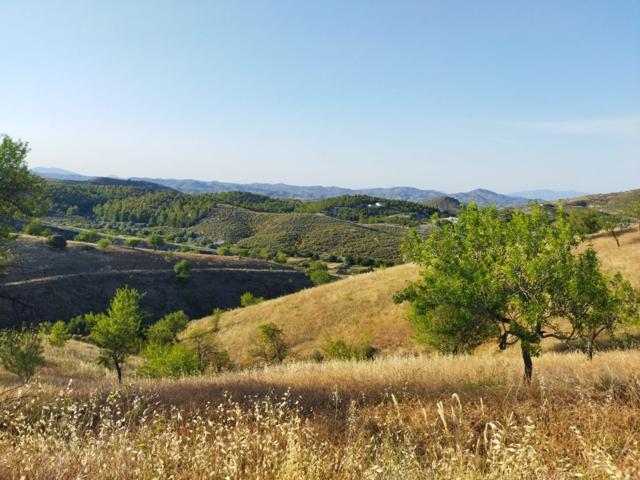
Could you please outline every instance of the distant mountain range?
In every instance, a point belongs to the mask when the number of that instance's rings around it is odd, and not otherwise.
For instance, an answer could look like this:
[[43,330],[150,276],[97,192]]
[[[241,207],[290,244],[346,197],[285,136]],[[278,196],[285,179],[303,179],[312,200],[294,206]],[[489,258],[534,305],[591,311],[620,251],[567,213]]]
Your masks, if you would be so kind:
[[[412,187],[402,187],[355,189],[331,186],[299,186],[283,184],[254,183],[244,184],[184,179],[131,178],[128,181],[150,183],[163,186],[185,193],[195,194],[200,193],[217,193],[235,191],[254,193],[276,198],[287,198],[305,200],[314,200],[346,195],[366,195],[396,200],[403,200],[422,203],[427,201],[444,197],[452,198],[462,203],[469,203],[474,201],[480,205],[495,205],[499,207],[512,207],[524,205],[535,199],[547,201],[562,198],[571,198],[583,194],[579,192],[556,192],[548,190],[532,191],[509,195],[502,194],[483,189],[476,189],[471,191],[450,194],[441,191],[420,189]],[[90,181],[96,178],[57,168],[36,167],[32,171],[45,178],[62,180],[83,181]],[[118,181],[112,177],[100,177],[101,182],[107,182],[109,178],[113,181]]]
[[575,191],[559,191],[543,189],[541,190],[535,190],[516,192],[509,194],[512,196],[536,200],[553,201],[565,199],[569,199],[589,195],[585,192]]

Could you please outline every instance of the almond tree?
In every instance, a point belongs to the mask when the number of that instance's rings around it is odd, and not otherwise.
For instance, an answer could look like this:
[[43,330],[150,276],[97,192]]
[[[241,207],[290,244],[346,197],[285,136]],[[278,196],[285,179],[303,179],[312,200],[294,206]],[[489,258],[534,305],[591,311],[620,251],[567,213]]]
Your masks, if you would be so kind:
[[[576,274],[573,249],[578,242],[561,210],[556,216],[535,205],[531,213],[517,212],[504,214],[493,208],[481,209],[473,205],[461,209],[456,223],[435,228],[427,239],[413,232],[405,246],[405,256],[422,266],[421,279],[394,297],[399,302],[408,300],[411,306],[410,317],[420,339],[439,350],[452,353],[468,351],[493,337],[502,349],[519,342],[523,360],[525,382],[530,382],[533,372],[532,357],[540,355],[542,339],[552,337],[567,341],[575,337],[575,328],[565,331],[554,318],[565,308],[569,280]],[[612,305],[601,306],[615,317]],[[592,321],[604,321],[602,316],[595,316]]]

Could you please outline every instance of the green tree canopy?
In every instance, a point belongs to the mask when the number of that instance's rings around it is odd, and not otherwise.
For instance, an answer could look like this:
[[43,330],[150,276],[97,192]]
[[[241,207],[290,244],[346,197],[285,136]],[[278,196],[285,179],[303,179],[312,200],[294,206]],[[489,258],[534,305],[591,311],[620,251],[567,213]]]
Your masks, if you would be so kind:
[[461,209],[457,222],[434,229],[427,239],[413,232],[405,246],[406,257],[422,266],[421,279],[396,296],[396,301],[408,300],[411,304],[410,317],[420,339],[442,351],[455,353],[470,350],[492,337],[496,338],[501,349],[520,341],[526,380],[530,381],[533,369],[532,357],[539,355],[542,338],[553,337],[568,341],[572,336],[572,331],[563,330],[554,319],[559,314],[563,314],[567,303],[568,282],[576,276],[576,258],[572,251],[578,241],[563,212],[553,215],[540,207],[534,207],[531,213],[515,212],[506,217],[494,208],[484,209],[471,205]]
[[141,341],[141,326],[146,317],[146,313],[142,310],[141,306],[144,295],[133,289],[126,286],[117,290],[105,315],[100,315],[92,329],[89,338],[102,349],[100,360],[103,364],[115,368],[120,384],[122,380],[122,365],[128,355],[136,353],[139,349]]
[[44,184],[41,178],[30,172],[26,160],[29,149],[27,143],[19,140],[13,140],[10,136],[0,136],[0,263],[6,260],[7,251],[1,247],[7,243],[10,234],[14,229],[15,220],[30,216],[34,216],[44,212]]

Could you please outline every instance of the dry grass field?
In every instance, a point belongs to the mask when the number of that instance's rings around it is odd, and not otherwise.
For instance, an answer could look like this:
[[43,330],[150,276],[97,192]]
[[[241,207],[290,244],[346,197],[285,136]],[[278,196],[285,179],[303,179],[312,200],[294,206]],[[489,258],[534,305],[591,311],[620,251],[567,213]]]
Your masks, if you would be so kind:
[[[536,379],[530,388],[521,384],[519,359],[509,356],[437,357],[392,357],[366,362],[301,363],[172,381],[146,381],[128,377],[128,385],[116,391],[113,376],[91,364],[92,350],[72,341],[66,348],[47,350],[48,363],[31,386],[7,392],[0,397],[0,478],[14,479],[129,478],[298,479],[573,479],[578,478],[615,479],[640,477],[640,351],[603,352],[590,363],[583,355],[547,353],[536,361]],[[17,385],[2,377],[6,389]]]
[[[406,319],[407,305],[395,305],[392,301],[392,296],[409,282],[418,279],[419,269],[416,265],[407,264],[349,278],[330,284],[302,291],[246,308],[232,310],[222,315],[218,340],[228,349],[234,361],[240,365],[250,364],[251,359],[248,353],[258,325],[271,321],[282,327],[294,357],[301,359],[308,357],[315,350],[321,350],[327,338],[336,339],[340,338],[350,342],[369,342],[385,354],[419,353],[423,348],[413,341],[411,327]],[[640,288],[640,233],[636,230],[620,235],[620,248],[611,236],[602,236],[588,240],[599,253],[605,270],[610,274],[620,271],[636,288]],[[211,328],[210,317],[191,322],[190,328]],[[547,345],[552,346],[555,342],[549,341]]]

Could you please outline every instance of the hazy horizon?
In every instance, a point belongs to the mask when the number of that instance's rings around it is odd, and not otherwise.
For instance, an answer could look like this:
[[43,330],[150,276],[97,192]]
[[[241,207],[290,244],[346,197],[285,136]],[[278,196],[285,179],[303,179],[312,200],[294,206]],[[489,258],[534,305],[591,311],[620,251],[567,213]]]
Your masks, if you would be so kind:
[[31,142],[30,166],[57,167],[87,175],[215,180],[236,183],[278,183],[359,188],[404,186],[458,193],[480,187],[504,193],[541,189],[605,192],[640,188],[640,3],[631,0],[616,2],[463,2],[409,1],[388,3],[354,2],[170,2],[6,2],[0,41],[6,46],[1,97],[0,132]]

